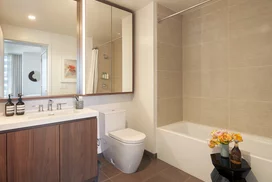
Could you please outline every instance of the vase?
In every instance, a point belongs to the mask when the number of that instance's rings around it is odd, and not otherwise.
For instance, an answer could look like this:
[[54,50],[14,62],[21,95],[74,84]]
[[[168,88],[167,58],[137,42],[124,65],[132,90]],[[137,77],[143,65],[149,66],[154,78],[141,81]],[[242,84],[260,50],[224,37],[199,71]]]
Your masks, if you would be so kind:
[[238,142],[235,142],[234,148],[231,150],[231,155],[230,157],[231,163],[238,165],[241,165],[242,158],[241,156],[241,152],[238,145]]
[[221,144],[221,154],[220,152],[221,156],[221,157],[225,158],[229,158],[229,144]]

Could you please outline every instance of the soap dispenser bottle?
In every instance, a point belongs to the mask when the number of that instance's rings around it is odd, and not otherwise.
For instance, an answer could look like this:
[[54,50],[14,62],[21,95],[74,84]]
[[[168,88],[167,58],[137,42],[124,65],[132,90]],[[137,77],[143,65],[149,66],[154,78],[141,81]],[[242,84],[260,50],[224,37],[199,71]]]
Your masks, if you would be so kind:
[[23,101],[22,100],[22,94],[18,94],[19,99],[18,100],[17,104],[16,105],[16,115],[24,115],[25,111],[25,105]]
[[8,97],[9,95],[8,101],[5,105],[5,116],[10,117],[8,116],[13,116],[15,112],[15,108],[13,103],[12,102],[11,97],[10,99],[11,95],[9,93]]

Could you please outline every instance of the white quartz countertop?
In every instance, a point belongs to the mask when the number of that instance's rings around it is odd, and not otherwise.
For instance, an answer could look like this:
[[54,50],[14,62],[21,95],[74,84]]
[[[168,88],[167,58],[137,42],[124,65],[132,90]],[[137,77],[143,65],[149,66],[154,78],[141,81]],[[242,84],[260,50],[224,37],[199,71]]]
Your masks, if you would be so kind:
[[69,109],[65,109],[57,111],[32,112],[26,114],[21,116],[14,115],[13,117],[0,116],[0,132],[8,131],[17,129],[30,127],[44,125],[51,124],[68,121],[76,120],[86,118],[97,117],[99,116],[99,112],[95,110],[93,110],[89,108],[86,108],[81,110]]

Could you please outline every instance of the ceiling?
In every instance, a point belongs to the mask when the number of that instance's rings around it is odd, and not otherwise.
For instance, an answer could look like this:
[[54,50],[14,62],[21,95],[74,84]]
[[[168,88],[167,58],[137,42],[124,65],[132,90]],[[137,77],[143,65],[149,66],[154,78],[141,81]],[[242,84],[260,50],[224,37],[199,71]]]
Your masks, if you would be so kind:
[[160,4],[176,12],[183,10],[189,7],[197,4],[206,0],[107,0],[109,1],[120,5],[130,9],[134,11],[136,11],[142,8],[148,4],[153,1],[155,1]]
[[[57,33],[63,34],[67,34],[76,36],[76,2],[73,0],[0,0],[0,24],[6,24],[13,25],[28,28],[35,29]],[[31,21],[27,18],[29,14],[36,15],[36,21]]]

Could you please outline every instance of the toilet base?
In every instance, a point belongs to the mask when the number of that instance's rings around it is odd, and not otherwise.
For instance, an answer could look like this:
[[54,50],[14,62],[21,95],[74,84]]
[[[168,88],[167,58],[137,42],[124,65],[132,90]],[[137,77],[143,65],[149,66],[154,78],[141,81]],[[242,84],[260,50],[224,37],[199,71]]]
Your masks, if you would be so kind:
[[108,136],[105,136],[105,142],[102,144],[102,148],[103,154],[106,160],[107,160],[124,173],[129,174],[136,172],[141,162],[143,156],[144,150],[144,143],[134,144],[129,144],[123,143],[119,141]]

